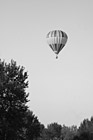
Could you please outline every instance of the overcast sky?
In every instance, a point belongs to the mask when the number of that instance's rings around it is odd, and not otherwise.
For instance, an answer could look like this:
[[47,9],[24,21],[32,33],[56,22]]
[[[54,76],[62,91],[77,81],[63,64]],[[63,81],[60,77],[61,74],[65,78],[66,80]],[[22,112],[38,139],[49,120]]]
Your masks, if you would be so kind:
[[[30,94],[30,100],[29,104],[30,108],[42,123],[45,125],[49,124],[53,122],[57,122],[62,125],[64,124],[69,126],[73,125],[80,125],[81,121],[86,118],[90,118],[93,114],[93,0],[0,0],[0,58],[8,63],[12,59],[16,61],[18,65],[24,66],[29,75],[29,88],[28,90]],[[68,40],[66,45],[59,55],[58,59],[55,58],[55,55],[46,42],[46,36],[48,32],[56,29],[61,30],[67,33],[68,37]]]

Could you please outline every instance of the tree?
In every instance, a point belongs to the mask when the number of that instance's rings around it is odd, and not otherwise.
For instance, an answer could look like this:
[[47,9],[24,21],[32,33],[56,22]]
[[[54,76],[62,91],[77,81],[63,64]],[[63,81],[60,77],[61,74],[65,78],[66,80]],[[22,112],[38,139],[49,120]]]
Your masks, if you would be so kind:
[[80,125],[79,130],[78,128],[79,134],[85,132],[93,133],[93,118],[92,116],[90,120],[88,119],[84,119],[82,123]]
[[22,128],[24,125],[24,117],[28,107],[26,104],[28,102],[28,98],[27,100],[29,94],[27,93],[26,92],[26,88],[28,87],[28,83],[27,79],[28,77],[27,72],[24,72],[24,67],[18,66],[17,65],[15,61],[11,60],[11,63],[8,64],[3,61],[0,60],[0,136],[2,140],[13,140],[18,139],[19,136],[20,138],[20,133],[22,132]]
[[89,130],[90,125],[90,121],[88,119],[84,119],[82,123],[80,125],[79,129],[79,133],[86,132],[90,131]]
[[81,123],[79,128],[78,129],[78,135],[80,140],[84,140],[82,139],[87,140],[93,140],[93,118],[92,116],[90,120],[88,119],[84,119],[82,123]]
[[61,135],[61,139],[64,140],[72,140],[77,133],[77,127],[75,126],[68,127],[64,125],[62,126]]
[[40,135],[41,129],[41,125],[38,119],[33,113],[33,112],[29,110],[26,112],[25,123],[25,131],[26,139],[29,140],[37,139]]
[[48,138],[47,131],[48,131],[46,127],[45,129],[45,126],[41,124],[41,125],[40,138],[39,136],[38,140],[48,140]]
[[59,139],[61,135],[61,127],[62,129],[61,125],[60,125],[57,123],[52,123],[48,125],[47,128],[47,132],[48,138],[54,140],[55,139]]

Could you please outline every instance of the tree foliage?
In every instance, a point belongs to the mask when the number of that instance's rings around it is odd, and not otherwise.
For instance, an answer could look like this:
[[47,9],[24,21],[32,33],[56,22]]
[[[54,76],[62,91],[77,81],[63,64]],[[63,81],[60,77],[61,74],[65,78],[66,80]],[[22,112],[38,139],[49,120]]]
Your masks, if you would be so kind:
[[73,138],[77,133],[77,127],[73,125],[74,126],[69,127],[64,125],[62,126],[61,135],[61,139],[64,140],[72,140]]
[[47,128],[47,133],[49,137],[49,138],[54,139],[56,138],[59,139],[61,134],[61,125],[60,125],[57,123],[52,123],[48,125]]
[[34,115],[32,111],[28,110],[26,113],[25,122],[25,128],[26,132],[25,130],[26,138],[27,140],[31,140],[35,139],[40,136],[41,126],[40,122],[39,122],[37,117]]
[[57,123],[52,123],[46,126],[48,127],[46,129],[43,124],[40,123],[38,119],[33,113],[33,112],[28,109],[27,102],[29,101],[28,98],[29,94],[25,91],[28,87],[28,75],[25,71],[24,67],[18,66],[17,65],[15,61],[11,60],[12,61],[8,64],[3,61],[0,60],[0,140],[93,140],[93,118],[92,116],[90,120],[88,119],[84,119],[82,123],[80,125],[78,129],[74,125],[70,127],[63,125],[63,126]]
[[93,132],[93,118],[92,116],[90,120],[88,119],[84,119],[82,123],[80,125],[79,129],[79,133],[86,132]]
[[11,60],[12,61],[8,64],[3,61],[0,60],[0,139],[5,140],[20,140],[28,138],[29,140],[29,137],[37,137],[39,134],[39,125],[40,125],[38,120],[33,113],[28,110],[27,101],[28,103],[28,98],[29,94],[27,93],[26,92],[26,88],[28,88],[28,83],[27,79],[28,77],[27,72],[24,71],[24,67],[18,66],[17,65],[15,61]]

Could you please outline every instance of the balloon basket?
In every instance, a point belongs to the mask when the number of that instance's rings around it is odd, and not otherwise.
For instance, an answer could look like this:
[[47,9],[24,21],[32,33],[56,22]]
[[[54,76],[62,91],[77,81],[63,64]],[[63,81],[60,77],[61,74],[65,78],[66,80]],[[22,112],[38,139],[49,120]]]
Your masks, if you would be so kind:
[[58,59],[58,55],[56,55],[56,59]]

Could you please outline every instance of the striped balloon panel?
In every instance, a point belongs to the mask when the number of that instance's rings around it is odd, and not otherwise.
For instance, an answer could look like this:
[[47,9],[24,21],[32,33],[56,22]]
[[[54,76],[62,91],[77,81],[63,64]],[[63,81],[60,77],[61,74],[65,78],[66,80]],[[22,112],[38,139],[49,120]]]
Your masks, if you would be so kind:
[[49,45],[50,47],[51,45],[52,50],[57,54],[61,51],[63,47],[64,47],[67,40],[65,37],[61,38],[62,37],[58,38],[60,37],[50,37],[52,38],[48,38],[47,41]]
[[47,35],[47,42],[53,51],[57,54],[60,52],[65,45],[67,41],[68,37],[67,37],[66,33],[62,32],[64,31],[57,30],[56,30],[49,32]]
[[47,43],[50,44],[61,44],[65,45],[67,41],[68,40],[64,37],[50,37],[52,38],[47,38]]
[[53,44],[51,45],[52,44],[49,45],[54,52],[55,53],[57,54],[61,51],[64,46],[65,45],[59,44]]
[[47,38],[52,37],[66,37],[67,39],[67,36],[65,32],[58,30],[53,30],[55,31],[51,31],[47,34]]

